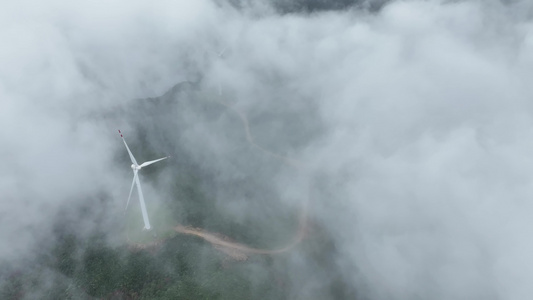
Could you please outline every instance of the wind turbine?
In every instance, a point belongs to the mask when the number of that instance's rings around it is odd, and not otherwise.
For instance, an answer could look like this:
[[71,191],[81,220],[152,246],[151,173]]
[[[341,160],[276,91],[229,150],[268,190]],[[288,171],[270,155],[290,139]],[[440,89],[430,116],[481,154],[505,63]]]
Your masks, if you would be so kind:
[[[216,55],[217,55],[219,59],[222,59],[223,57],[224,52],[226,51],[227,47],[223,48],[223,50],[219,52],[215,51],[214,51]],[[222,95],[221,85],[220,78],[218,81],[218,92],[219,96]]]
[[226,46],[224,49],[219,52],[215,51],[215,52],[219,58],[223,58],[222,57],[227,48]]
[[144,224],[144,230],[150,230],[151,228],[142,191],[140,184],[138,173],[142,168],[152,164],[159,161],[163,160],[169,157],[169,156],[154,160],[145,162],[139,165],[130,150],[120,130],[118,130],[127,150],[130,157],[132,163],[131,167],[133,171],[134,175],[128,198],[126,209],[127,210],[133,189],[134,185],[136,185],[138,191],[140,203]]

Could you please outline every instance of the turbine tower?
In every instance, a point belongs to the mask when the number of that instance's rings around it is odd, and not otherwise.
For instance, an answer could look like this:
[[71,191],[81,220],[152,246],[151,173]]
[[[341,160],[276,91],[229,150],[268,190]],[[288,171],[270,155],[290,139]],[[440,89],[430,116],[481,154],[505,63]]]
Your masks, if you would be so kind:
[[136,185],[138,191],[140,203],[144,224],[144,230],[150,230],[151,228],[148,216],[144,199],[142,191],[140,184],[138,173],[142,168],[154,163],[165,159],[169,157],[169,156],[154,160],[145,162],[139,165],[130,150],[120,130],[118,130],[130,157],[132,163],[131,167],[133,171],[134,175],[128,198],[127,204],[125,209],[127,210],[133,189],[134,185]]

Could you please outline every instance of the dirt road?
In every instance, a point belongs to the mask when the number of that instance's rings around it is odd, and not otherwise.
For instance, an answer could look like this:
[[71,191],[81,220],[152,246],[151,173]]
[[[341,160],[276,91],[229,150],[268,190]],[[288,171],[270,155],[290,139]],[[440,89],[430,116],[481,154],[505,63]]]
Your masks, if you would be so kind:
[[[223,238],[220,234],[209,232],[200,228],[195,228],[188,226],[178,225],[173,228],[177,233],[197,236],[212,244],[213,246],[237,260],[241,260],[246,259],[246,254],[258,254],[269,255],[282,253],[290,250],[302,241],[307,230],[307,216],[309,203],[308,198],[302,200],[302,207],[300,212],[298,229],[292,241],[283,247],[275,249],[262,249],[250,247],[244,244],[233,242]],[[301,171],[305,168],[301,162],[279,155],[263,148],[255,142],[251,133],[248,120],[245,114],[227,103],[216,101],[237,114],[241,120],[243,124],[247,141],[255,148],[267,155],[271,156],[289,166]],[[144,245],[138,244],[132,246],[136,249],[146,249],[162,243],[162,241],[159,241]],[[311,196],[308,193],[307,197]]]
[[[243,254],[278,254],[288,251],[301,242],[304,237],[307,230],[307,221],[308,199],[303,200],[301,211],[298,230],[294,238],[289,244],[277,249],[261,249],[250,247],[240,243],[225,240],[218,235],[204,230],[203,229],[180,225],[175,226],[174,230],[179,233],[197,236],[216,246],[237,251]],[[267,155],[271,156],[281,161],[285,164],[299,170],[303,170],[303,164],[300,162],[277,154],[263,148],[255,142],[251,133],[248,120],[245,114],[232,106],[221,101],[217,101],[217,102],[236,113],[242,121],[244,128],[247,141],[254,147],[258,149]]]

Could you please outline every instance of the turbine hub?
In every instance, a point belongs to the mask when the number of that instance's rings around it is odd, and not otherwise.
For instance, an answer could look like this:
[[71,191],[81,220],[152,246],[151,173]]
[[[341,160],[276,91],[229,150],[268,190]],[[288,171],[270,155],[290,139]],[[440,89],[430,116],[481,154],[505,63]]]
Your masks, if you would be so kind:
[[134,171],[136,168],[137,167],[133,164],[132,163],[131,167]]

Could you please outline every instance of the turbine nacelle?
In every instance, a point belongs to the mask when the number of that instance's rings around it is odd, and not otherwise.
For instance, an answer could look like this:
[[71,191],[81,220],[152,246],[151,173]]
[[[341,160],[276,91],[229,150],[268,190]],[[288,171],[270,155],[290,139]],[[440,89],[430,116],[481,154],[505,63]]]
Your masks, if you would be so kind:
[[135,171],[136,169],[137,171],[141,169],[141,167],[139,166],[134,165],[136,164],[132,164],[131,167],[131,169]]

